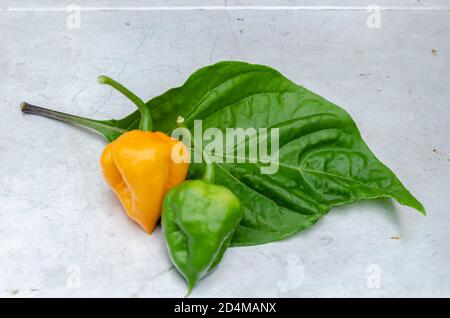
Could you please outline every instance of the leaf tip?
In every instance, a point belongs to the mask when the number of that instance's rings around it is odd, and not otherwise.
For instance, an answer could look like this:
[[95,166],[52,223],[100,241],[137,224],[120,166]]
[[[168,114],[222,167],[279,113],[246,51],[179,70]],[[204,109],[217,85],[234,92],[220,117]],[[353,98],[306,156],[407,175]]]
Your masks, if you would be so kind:
[[192,291],[193,287],[194,286],[188,286],[188,290],[187,293],[182,297],[184,298],[188,298],[190,295]]
[[426,216],[427,215],[426,210],[422,203],[416,199],[415,201],[416,201],[415,207],[417,211],[418,210],[423,216]]
[[414,205],[410,206],[412,207],[418,211],[418,212],[424,216],[428,216],[427,215],[425,208],[422,204],[422,203],[417,200],[414,201],[416,201]]
[[427,213],[424,207],[422,205],[419,210],[418,208],[418,210],[423,216],[427,216]]

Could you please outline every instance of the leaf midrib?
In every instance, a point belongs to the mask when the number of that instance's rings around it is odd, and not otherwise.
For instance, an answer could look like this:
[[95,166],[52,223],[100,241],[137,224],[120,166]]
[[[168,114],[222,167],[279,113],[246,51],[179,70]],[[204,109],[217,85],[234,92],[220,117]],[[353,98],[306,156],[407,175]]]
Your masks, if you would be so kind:
[[[382,193],[393,196],[394,198],[398,196],[394,193],[385,189],[363,183],[357,180],[352,179],[347,177],[327,172],[309,169],[305,169],[300,167],[297,167],[290,165],[279,163],[280,166],[296,171],[298,171],[307,183],[308,185],[314,192],[319,192],[313,188],[309,183],[304,173],[311,173],[318,174],[341,179],[372,189],[380,191]],[[266,196],[262,193],[250,187],[242,181],[229,171],[222,166],[223,164],[216,163],[216,166],[220,167],[224,171],[234,179],[243,185],[248,189],[269,200],[276,205],[281,206],[273,200]],[[317,202],[314,198],[311,199],[319,205],[326,205]],[[259,160],[257,160],[257,163],[264,164]],[[292,210],[288,209],[291,211],[296,212]]]

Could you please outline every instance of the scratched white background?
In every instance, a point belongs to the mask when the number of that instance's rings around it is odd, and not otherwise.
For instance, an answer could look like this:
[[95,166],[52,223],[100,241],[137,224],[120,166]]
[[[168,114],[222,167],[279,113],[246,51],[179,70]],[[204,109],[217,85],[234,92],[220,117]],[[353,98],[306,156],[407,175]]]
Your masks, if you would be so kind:
[[[120,80],[146,100],[180,84],[197,68],[221,60],[240,60],[271,65],[289,78],[342,106],[353,116],[369,146],[425,205],[429,215],[423,218],[415,211],[387,200],[365,202],[334,209],[313,228],[284,241],[255,247],[229,249],[219,269],[199,283],[192,295],[200,297],[305,297],[328,296],[385,297],[450,296],[450,13],[448,0],[407,0],[331,1],[276,1],[279,6],[337,6],[320,10],[199,10],[131,11],[115,10],[81,12],[81,29],[68,29],[65,8],[67,1],[0,1],[0,297],[86,296],[147,297],[184,296],[186,285],[169,262],[160,229],[149,237],[127,218],[115,197],[102,180],[98,160],[105,143],[100,136],[50,120],[21,114],[19,104],[24,101],[89,117],[106,118],[121,116],[133,110],[133,105],[111,89],[99,86],[96,81],[98,75],[104,73]],[[186,5],[185,1],[74,1],[82,6],[166,6]],[[381,11],[381,28],[367,28],[365,5],[375,2],[380,5],[405,7]],[[216,1],[193,1],[190,5],[273,5],[275,1]],[[24,12],[11,7],[33,9]]]

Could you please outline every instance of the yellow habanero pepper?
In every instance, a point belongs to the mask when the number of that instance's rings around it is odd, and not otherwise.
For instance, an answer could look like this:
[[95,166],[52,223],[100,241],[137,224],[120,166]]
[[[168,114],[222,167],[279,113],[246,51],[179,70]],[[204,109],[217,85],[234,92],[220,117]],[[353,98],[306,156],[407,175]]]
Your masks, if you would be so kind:
[[173,146],[180,142],[171,138],[163,133],[137,130],[126,132],[106,147],[101,157],[101,165],[105,180],[118,196],[128,215],[145,229],[147,233],[152,233],[160,217],[163,195],[171,188],[185,180],[188,169],[188,163],[173,163],[171,156],[171,151]]
[[[161,215],[161,208],[163,197],[168,190],[184,181],[188,171],[188,151],[181,142],[161,132],[152,132],[152,125],[150,111],[147,105],[135,95],[120,84],[108,77],[100,76],[98,82],[113,86],[134,102],[141,112],[141,120],[139,129],[126,132],[106,146],[101,157],[100,162],[104,178],[108,184],[112,188],[119,198],[129,217],[135,221],[149,234],[153,232]],[[177,156],[176,162],[172,157],[172,153]]]

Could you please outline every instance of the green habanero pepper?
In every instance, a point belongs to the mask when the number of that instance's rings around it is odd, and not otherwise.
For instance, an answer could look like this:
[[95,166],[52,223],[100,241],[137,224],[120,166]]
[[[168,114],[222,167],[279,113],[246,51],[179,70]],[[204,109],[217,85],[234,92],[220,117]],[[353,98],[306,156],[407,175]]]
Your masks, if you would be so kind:
[[243,217],[243,211],[239,199],[226,187],[212,184],[214,173],[212,163],[208,163],[204,177],[200,180],[188,180],[170,190],[165,197],[162,210],[162,218],[161,222],[170,258],[177,269],[187,281],[189,293],[198,281],[213,270],[219,263],[229,245],[235,230]]

